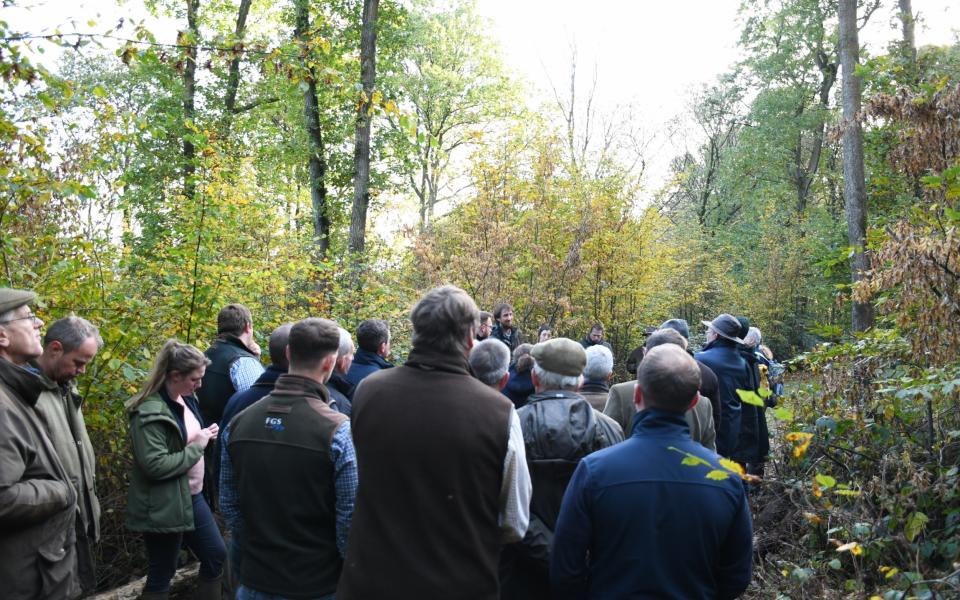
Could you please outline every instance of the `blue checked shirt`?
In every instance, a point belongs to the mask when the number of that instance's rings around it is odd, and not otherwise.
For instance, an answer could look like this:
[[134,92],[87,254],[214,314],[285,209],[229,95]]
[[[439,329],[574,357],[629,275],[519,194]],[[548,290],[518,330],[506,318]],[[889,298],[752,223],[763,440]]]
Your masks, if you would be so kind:
[[234,361],[230,366],[229,377],[236,391],[238,392],[246,390],[254,384],[265,369],[259,360],[251,357],[243,356]]
[[[346,421],[336,429],[331,446],[331,457],[334,462],[334,477],[336,508],[336,542],[339,553],[345,558],[346,547],[354,506],[358,479],[356,458],[349,421]],[[242,508],[231,458],[227,450],[230,430],[229,426],[220,433],[221,462],[220,471],[220,510],[231,531],[242,536]]]

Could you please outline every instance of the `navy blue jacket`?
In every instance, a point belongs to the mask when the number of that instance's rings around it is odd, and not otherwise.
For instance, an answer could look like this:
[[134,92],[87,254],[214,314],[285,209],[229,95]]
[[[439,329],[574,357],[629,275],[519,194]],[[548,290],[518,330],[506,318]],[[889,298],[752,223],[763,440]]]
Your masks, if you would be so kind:
[[349,417],[351,416],[352,406],[352,396],[356,386],[348,381],[344,375],[335,370],[325,385],[330,395],[331,403],[337,411]]
[[[219,425],[221,430],[225,430],[234,416],[271,392],[274,388],[275,383],[280,375],[286,373],[286,369],[280,369],[270,364],[251,387],[243,391],[235,392],[229,399],[224,409]],[[219,459],[219,451],[216,455]]]
[[[551,580],[556,598],[647,598],[697,600],[734,598],[745,590],[752,577],[752,524],[743,483],[735,474],[719,481],[706,478],[707,473],[719,467],[719,456],[692,440],[683,415],[649,408],[634,417],[633,435],[627,441],[583,457],[566,490],[557,524],[551,560]],[[708,464],[686,465],[681,462],[690,455]]]
[[711,398],[712,401],[721,403],[721,420],[717,427],[717,452],[723,456],[731,456],[737,448],[741,425],[741,401],[736,392],[737,389],[746,390],[754,389],[747,365],[736,343],[722,338],[718,338],[706,346],[703,351],[695,354],[694,358],[705,364],[715,373],[718,383],[717,399]]
[[355,386],[359,384],[364,378],[380,370],[393,367],[393,365],[377,354],[363,349],[358,349],[355,354],[353,362],[346,376],[346,380]]
[[521,373],[517,372],[515,365],[511,365],[508,372],[509,376],[508,382],[501,392],[513,402],[514,406],[518,409],[527,404],[529,398],[535,391],[532,381],[531,370],[528,370]]

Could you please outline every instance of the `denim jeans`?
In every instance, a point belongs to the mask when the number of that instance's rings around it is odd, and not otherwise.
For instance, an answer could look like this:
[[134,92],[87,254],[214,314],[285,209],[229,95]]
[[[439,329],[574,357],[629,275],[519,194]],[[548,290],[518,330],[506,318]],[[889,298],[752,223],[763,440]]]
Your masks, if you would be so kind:
[[[238,590],[236,596],[236,600],[289,600],[282,596],[269,594],[256,591],[241,585]],[[311,600],[335,600],[335,594],[331,594],[319,597]]]
[[201,494],[191,496],[194,516],[194,530],[180,533],[145,533],[144,537],[148,559],[148,572],[144,592],[164,592],[169,590],[171,580],[176,571],[179,553],[182,546],[186,545],[197,557],[200,562],[199,576],[205,579],[214,579],[221,576],[226,553],[224,542],[208,505]]

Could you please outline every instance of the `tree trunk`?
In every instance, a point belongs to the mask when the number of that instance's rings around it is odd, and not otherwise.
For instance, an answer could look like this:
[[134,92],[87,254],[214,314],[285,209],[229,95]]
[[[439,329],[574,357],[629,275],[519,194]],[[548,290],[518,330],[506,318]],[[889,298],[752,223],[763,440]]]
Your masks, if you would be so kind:
[[899,0],[899,17],[902,23],[902,48],[903,56],[908,63],[911,69],[915,67],[917,57],[917,53],[915,39],[915,20],[912,8],[912,0]]
[[[842,86],[843,124],[843,153],[844,193],[849,242],[854,251],[851,267],[851,278],[853,283],[858,282],[869,268],[869,257],[866,252],[866,226],[867,216],[864,165],[863,138],[859,117],[861,101],[861,81],[855,70],[858,62],[859,50],[856,0],[839,0],[840,55],[843,74]],[[873,306],[868,302],[854,302],[852,308],[852,329],[856,332],[868,330],[873,324]]]
[[[313,213],[313,227],[317,258],[321,260],[326,258],[330,244],[330,223],[328,196],[325,178],[327,169],[324,144],[319,118],[319,110],[315,75],[312,68],[307,68],[304,95],[304,111],[305,123],[308,136],[310,193]],[[310,25],[309,12],[309,0],[297,0],[295,4],[295,36],[303,45],[303,52],[308,53],[308,41]]]
[[349,250],[354,256],[354,260],[359,260],[359,255],[363,253],[365,245],[365,232],[369,199],[370,153],[370,133],[372,98],[375,80],[377,20],[379,0],[364,0],[363,5],[360,57],[361,61],[361,82],[363,93],[356,120],[356,136],[354,160],[355,170],[353,203],[349,239]]
[[805,169],[801,163],[800,154],[798,150],[796,166],[798,170],[797,185],[797,213],[801,214],[806,210],[811,188],[819,168],[823,145],[827,117],[825,112],[829,109],[830,93],[836,79],[837,65],[826,56],[821,50],[816,57],[817,66],[821,73],[821,80],[818,95],[818,104],[824,114],[823,119],[814,131],[811,150]]
[[[187,0],[187,25],[185,55],[183,77],[184,94],[183,99],[184,123],[192,123],[195,115],[196,71],[197,48],[199,39],[197,16],[199,8],[199,0]],[[189,138],[190,133],[186,131],[182,141],[183,155],[183,183],[184,195],[188,202],[193,202],[196,189],[196,167],[195,163],[196,151],[194,144]]]
[[[236,101],[240,79],[240,65],[242,53],[238,47],[234,55],[229,65],[227,84],[224,103],[228,120],[230,115],[236,111]],[[236,44],[239,46],[242,42],[245,31],[245,24],[250,8],[252,4],[252,0],[241,0],[238,10],[235,31]]]

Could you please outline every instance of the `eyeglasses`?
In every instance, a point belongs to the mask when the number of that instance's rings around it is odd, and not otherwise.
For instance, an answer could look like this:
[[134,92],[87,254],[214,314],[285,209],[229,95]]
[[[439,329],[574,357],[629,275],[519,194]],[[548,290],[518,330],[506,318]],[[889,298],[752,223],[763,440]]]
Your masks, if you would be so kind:
[[17,321],[30,319],[33,324],[37,324],[42,323],[42,320],[34,314],[30,314],[29,316],[22,317],[0,321],[0,325],[6,324]]

